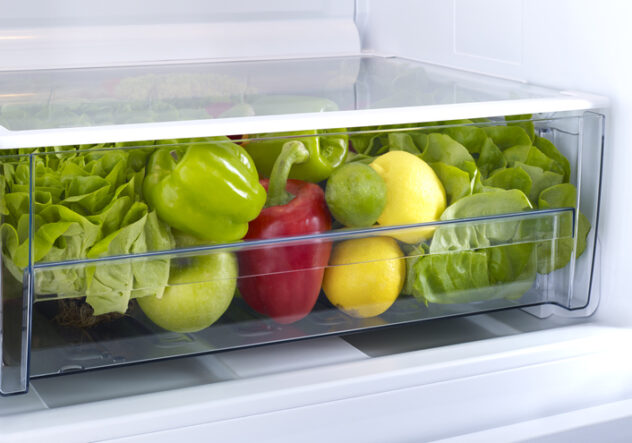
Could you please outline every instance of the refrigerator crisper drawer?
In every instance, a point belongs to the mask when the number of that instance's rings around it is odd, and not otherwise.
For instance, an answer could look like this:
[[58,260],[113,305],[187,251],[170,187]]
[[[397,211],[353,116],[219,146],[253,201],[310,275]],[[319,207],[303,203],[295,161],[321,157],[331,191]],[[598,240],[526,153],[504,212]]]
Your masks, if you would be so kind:
[[[277,93],[222,105],[224,115],[190,127],[195,138],[185,138],[176,118],[164,122],[170,134],[151,138],[144,123],[157,128],[130,108],[138,123],[108,126],[112,139],[94,121],[95,103],[65,104],[63,112],[42,114],[31,127],[4,131],[13,146],[0,156],[2,345],[1,394],[25,392],[30,378],[342,333],[439,318],[513,308],[549,307],[538,312],[588,315],[596,308],[596,294],[590,293],[594,269],[604,116],[592,111],[572,109],[506,117],[489,114],[448,121],[394,122],[386,111],[383,125],[376,123],[376,114],[366,113],[370,126],[351,126],[356,114],[340,114],[347,85],[335,84],[325,98]],[[313,182],[288,182],[293,201],[283,200],[284,181],[278,177],[285,162],[272,163],[279,156],[300,156],[289,177]],[[254,132],[261,125],[256,112],[300,123],[283,132]],[[355,71],[352,83],[358,113],[378,106],[365,91]],[[31,102],[0,108],[5,127],[20,120],[8,118],[38,107]],[[242,130],[218,135],[224,119],[243,123]],[[257,178],[273,175],[266,191],[277,200],[262,210],[267,195]],[[100,103],[100,115],[117,116],[120,103]],[[65,139],[69,144],[34,146],[48,131],[55,140]],[[56,119],[71,107],[79,118],[74,125]],[[337,126],[313,112],[316,106],[339,117]],[[216,113],[218,107],[199,99],[198,112]],[[339,170],[337,185],[328,180],[332,170],[344,163],[356,165]],[[399,115],[407,108],[420,117],[426,110],[400,104]],[[167,105],[182,110],[182,96]],[[281,123],[268,120],[277,131]]]

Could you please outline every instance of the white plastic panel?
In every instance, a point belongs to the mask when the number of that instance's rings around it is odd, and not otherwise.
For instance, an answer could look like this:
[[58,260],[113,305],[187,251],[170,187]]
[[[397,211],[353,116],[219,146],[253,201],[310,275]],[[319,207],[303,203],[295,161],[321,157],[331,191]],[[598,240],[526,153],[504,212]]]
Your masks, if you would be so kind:
[[[134,441],[172,441],[179,438],[189,441],[207,441],[210,435],[225,441],[243,441],[256,438],[260,441],[323,441],[333,437],[348,441],[425,441],[459,435],[629,399],[632,389],[628,376],[632,363],[620,350],[629,339],[630,331],[585,325],[543,331],[369,359],[361,359],[318,367],[195,386],[167,391],[78,404],[0,417],[5,438],[23,441],[40,441],[44,436],[73,441],[97,440]],[[63,395],[63,389],[76,389],[71,375],[61,380],[55,395]],[[150,384],[155,371],[147,368],[145,383]],[[89,388],[98,391],[104,388],[96,383]]]
[[296,19],[352,18],[354,11],[354,0],[313,0],[309,2],[297,2],[293,0],[241,0],[230,2],[219,0],[182,0],[175,2],[168,0],[136,0],[132,2],[125,0],[112,0],[106,3],[90,2],[79,0],[59,0],[52,2],[45,0],[31,0],[27,2],[12,3],[10,8],[4,8],[0,22],[1,28],[57,27],[83,25],[88,26],[151,24],[205,22],[209,23],[220,22],[249,21],[255,18]]
[[219,0],[184,0],[176,2],[168,0],[115,0],[105,3],[74,0],[32,0],[25,2],[0,1],[0,5],[7,3],[0,18],[0,52],[2,56],[1,70],[36,69],[105,66],[205,59],[237,59],[358,53],[359,49],[358,33],[354,23],[354,1],[315,0],[308,2],[298,2],[290,0],[242,0],[230,2]]
[[11,148],[191,137],[410,123],[532,113],[541,113],[591,109],[605,104],[602,98],[544,88],[435,66],[400,58],[365,55],[337,57],[157,65],[130,67],[5,72],[0,74],[0,126],[0,148]]
[[[507,63],[520,63],[522,59],[522,21],[518,19],[521,15],[522,0],[480,0],[476,2],[465,0],[454,0],[454,52],[458,54],[486,59],[501,61]],[[515,20],[498,20],[498,15],[505,17],[515,17]],[[480,28],[487,29],[494,29],[494,32],[480,32]]]

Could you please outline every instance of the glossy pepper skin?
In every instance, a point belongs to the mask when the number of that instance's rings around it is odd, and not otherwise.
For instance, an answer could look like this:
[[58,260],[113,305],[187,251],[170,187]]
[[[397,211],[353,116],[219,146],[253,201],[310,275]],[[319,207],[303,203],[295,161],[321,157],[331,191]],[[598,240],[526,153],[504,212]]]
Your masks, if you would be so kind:
[[245,141],[243,145],[253,159],[260,174],[265,177],[269,177],[274,164],[289,136],[295,137],[309,150],[309,159],[301,164],[296,164],[290,171],[289,178],[317,183],[326,179],[330,176],[334,169],[343,164],[346,158],[348,150],[348,135],[342,134],[346,129],[331,129],[329,130],[312,130],[287,133],[279,133],[261,134],[254,136],[255,138],[278,137],[285,137],[278,139]]
[[[306,316],[313,308],[320,292],[325,268],[328,264],[332,243],[319,241],[308,241],[297,245],[287,246],[271,246],[239,252],[240,279],[238,284],[241,295],[248,305],[258,312],[269,316],[281,325],[295,322]],[[297,180],[284,180],[285,190],[294,196],[289,202],[264,208],[256,219],[251,222],[246,239],[262,239],[305,235],[328,231],[331,227],[331,218],[327,208],[323,190],[315,184]],[[269,179],[262,179],[261,184],[271,191]]]
[[265,203],[266,195],[265,190],[260,183],[253,161],[244,149],[227,138],[218,138],[216,140],[173,148],[160,148],[152,154],[148,162],[146,177],[143,184],[144,197],[160,218],[174,228],[197,237],[202,240],[214,242],[228,242],[243,238],[248,230],[248,222],[256,218]]

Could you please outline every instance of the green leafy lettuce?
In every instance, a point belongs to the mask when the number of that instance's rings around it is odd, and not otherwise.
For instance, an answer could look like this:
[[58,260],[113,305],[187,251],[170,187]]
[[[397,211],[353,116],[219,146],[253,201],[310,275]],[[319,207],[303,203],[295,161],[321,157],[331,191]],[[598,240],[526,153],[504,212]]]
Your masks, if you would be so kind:
[[[552,142],[538,135],[530,115],[507,116],[504,122],[493,122],[487,119],[454,121],[392,127],[372,127],[370,132],[350,137],[358,153],[352,161],[370,162],[372,158],[390,150],[402,150],[418,156],[430,165],[445,188],[448,205],[440,220],[453,220],[552,208],[576,207],[577,192],[570,182],[571,169],[569,160],[561,154]],[[515,300],[531,288],[537,273],[545,274],[566,266],[574,255],[579,256],[586,247],[586,238],[590,230],[588,219],[582,213],[576,212],[577,228],[573,239],[573,217],[558,216],[560,224],[556,226],[545,218],[442,225],[436,229],[430,242],[414,246],[416,255],[408,259],[408,272],[405,292],[427,303],[463,303],[502,298]],[[537,241],[543,238],[556,238],[555,240]]]
[[[22,282],[24,269],[29,266],[29,243],[30,167],[33,171],[33,221],[32,256],[33,263],[58,262],[170,249],[174,243],[170,230],[143,201],[142,186],[146,156],[151,152],[147,148],[113,149],[111,145],[81,145],[68,147],[51,147],[8,152],[15,155],[0,158],[0,186],[2,223],[0,227],[3,261],[6,267],[15,278]],[[95,315],[111,312],[125,312],[131,296],[154,295],[161,296],[169,274],[169,259],[153,259],[149,261],[102,262],[97,265],[72,265],[39,269],[35,283],[35,291],[40,294],[55,294],[61,297],[86,297],[86,301],[92,306]],[[147,142],[136,142],[143,146]]]

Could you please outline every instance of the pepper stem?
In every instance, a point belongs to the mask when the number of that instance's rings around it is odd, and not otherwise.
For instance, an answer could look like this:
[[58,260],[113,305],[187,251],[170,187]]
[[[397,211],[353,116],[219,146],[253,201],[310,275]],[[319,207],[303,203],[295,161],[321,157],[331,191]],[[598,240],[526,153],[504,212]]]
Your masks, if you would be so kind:
[[290,170],[293,165],[304,162],[309,159],[309,152],[303,143],[293,140],[285,143],[273,166],[270,176],[267,198],[265,207],[285,205],[295,197],[292,194],[286,191],[286,185]]

